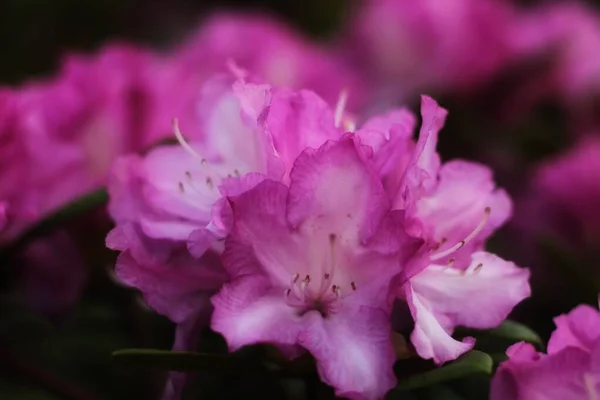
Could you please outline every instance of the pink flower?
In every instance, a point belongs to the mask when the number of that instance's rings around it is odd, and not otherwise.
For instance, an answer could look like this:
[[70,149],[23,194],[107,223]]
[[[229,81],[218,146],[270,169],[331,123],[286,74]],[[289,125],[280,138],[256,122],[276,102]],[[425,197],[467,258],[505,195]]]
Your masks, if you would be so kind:
[[439,364],[456,358],[473,347],[473,339],[467,339],[461,343],[450,337],[455,326],[460,325],[476,328],[489,328],[500,324],[517,303],[529,296],[528,271],[483,250],[486,239],[507,220],[511,212],[511,201],[504,191],[495,187],[490,169],[478,164],[457,160],[442,164],[435,150],[438,132],[442,128],[446,114],[432,99],[424,96],[422,100],[423,125],[410,162],[401,161],[406,167],[394,204],[406,212],[407,228],[411,234],[424,240],[427,245],[421,260],[405,270],[404,277],[399,283],[399,295],[406,299],[415,322],[415,327],[411,339],[421,357],[432,358]]
[[406,97],[424,88],[467,89],[486,80],[507,63],[511,56],[510,29],[512,10],[505,2],[490,0],[464,0],[447,2],[435,0],[414,1],[408,0],[381,0],[361,3],[350,22],[346,45],[356,61],[366,69],[374,81],[387,90]]
[[542,81],[537,80],[540,89],[561,95],[558,99],[564,99],[568,106],[577,100],[584,100],[590,95],[600,90],[600,59],[588,55],[600,49],[600,16],[595,9],[586,6],[581,2],[563,2],[539,7],[521,16],[519,24],[514,36],[515,48],[523,55],[529,57],[533,55],[544,56],[551,55],[550,72],[545,74],[537,74],[543,77]]
[[269,180],[264,181],[248,192],[228,198],[234,214],[234,227],[226,241],[223,262],[232,279],[212,300],[215,307],[211,327],[225,336],[231,350],[254,343],[269,342],[277,345],[291,358],[302,348],[307,349],[316,359],[319,372],[325,382],[335,387],[337,395],[353,399],[380,399],[396,383],[392,368],[395,358],[391,342],[390,311],[387,298],[390,279],[401,271],[401,263],[412,255],[415,243],[406,236],[402,228],[401,215],[390,211],[390,204],[381,182],[367,157],[370,149],[362,145],[357,137],[346,135],[338,141],[329,141],[318,149],[306,149],[297,159],[290,174],[290,186]]
[[547,354],[537,353],[532,345],[521,342],[510,347],[507,351],[509,360],[501,364],[492,382],[491,393],[491,400],[545,400],[558,399],[587,400],[597,398],[600,388],[600,313],[590,306],[580,305],[566,315],[561,315],[555,319],[556,329],[550,339]]
[[534,173],[527,196],[523,199],[521,211],[520,226],[530,235],[546,234],[558,239],[563,243],[577,250],[581,249],[587,246],[595,247],[595,243],[600,243],[600,217],[597,211],[597,206],[600,199],[600,186],[597,177],[600,172],[600,141],[592,134],[580,140],[574,147],[538,166]]
[[174,61],[176,68],[180,68],[184,75],[195,81],[195,86],[222,69],[227,63],[232,61],[270,85],[299,89],[304,88],[313,90],[330,103],[334,103],[342,89],[347,88],[353,94],[349,106],[354,110],[365,103],[365,88],[361,78],[353,68],[335,55],[335,49],[320,47],[279,21],[266,15],[228,12],[213,14],[201,24],[189,40],[183,44]]
[[10,225],[7,235],[12,237],[29,224],[78,197],[104,184],[112,161],[121,153],[141,150],[161,137],[169,134],[170,117],[161,114],[161,102],[169,103],[160,93],[160,65],[154,57],[142,50],[122,45],[113,45],[92,56],[71,55],[67,57],[58,75],[51,80],[30,83],[13,91],[3,90],[0,101],[2,110],[0,126],[3,135],[2,158],[6,164],[0,177],[0,199],[7,200]]

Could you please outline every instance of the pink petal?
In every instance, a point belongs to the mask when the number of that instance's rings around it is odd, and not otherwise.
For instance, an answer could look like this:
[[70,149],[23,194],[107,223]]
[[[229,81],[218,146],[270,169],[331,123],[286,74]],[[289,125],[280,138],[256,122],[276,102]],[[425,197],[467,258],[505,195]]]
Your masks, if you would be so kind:
[[445,122],[447,111],[439,106],[433,99],[427,96],[421,96],[421,107],[422,123],[419,134],[419,138],[417,143],[411,163],[407,167],[399,192],[394,202],[394,208],[404,209],[412,201],[416,200],[424,193],[430,190],[434,184],[440,165],[440,160],[439,156],[436,152],[438,134]]
[[226,241],[226,249],[223,255],[225,267],[233,277],[248,273],[265,273],[283,288],[289,285],[291,277],[298,271],[302,270],[299,264],[303,262],[302,251],[306,251],[302,246],[297,235],[293,235],[285,216],[288,188],[283,184],[269,180],[264,180],[253,189],[236,197],[229,198],[229,202],[235,216],[235,221],[232,233]]
[[297,345],[297,336],[302,328],[302,318],[296,314],[296,310],[285,303],[283,292],[272,289],[268,280],[262,277],[245,275],[235,279],[229,283],[225,284],[218,294],[211,299],[214,309],[211,324],[212,329],[220,333],[226,338],[230,351],[234,351],[245,345],[260,343],[271,343],[285,348]]
[[529,275],[529,270],[517,267],[514,263],[508,262],[490,253],[482,252],[472,253],[472,260],[468,269],[464,271],[446,267],[432,265],[413,277],[411,283],[413,290],[426,300],[432,307],[435,315],[445,315],[456,325],[483,329],[497,326],[506,318],[514,306],[524,299],[530,296]]
[[306,225],[319,232],[325,242],[330,232],[341,236],[349,243],[362,243],[375,233],[389,207],[389,203],[381,182],[369,164],[364,160],[355,138],[346,136],[338,142],[328,142],[317,150],[307,149],[298,157],[291,173],[291,181],[288,204],[288,218],[293,226]]
[[338,139],[342,134],[334,125],[334,116],[331,107],[314,93],[306,90],[294,91],[282,88],[273,91],[270,107],[263,123],[265,129],[272,135],[274,144],[279,156],[286,166],[288,173],[299,154],[306,148],[318,148],[330,139]]
[[[480,164],[463,161],[451,161],[443,165],[439,172],[439,183],[431,195],[421,198],[417,203],[412,217],[418,220],[422,225],[423,232],[422,236],[430,242],[437,243],[445,242],[437,251],[442,251],[455,245],[466,238],[486,217],[487,220],[482,230],[465,246],[450,256],[456,260],[455,265],[467,266],[470,261],[470,255],[473,251],[480,250],[486,239],[509,218],[512,212],[512,202],[504,190],[496,189],[490,169]],[[486,207],[491,210],[488,218],[486,216]]]
[[415,327],[411,335],[411,341],[420,357],[427,359],[432,359],[438,364],[453,360],[473,348],[475,342],[473,338],[466,338],[461,342],[454,340],[450,335],[453,329],[453,324],[444,316],[439,317],[435,313],[432,306],[428,304],[427,299],[419,295],[412,288],[406,287],[406,296],[412,316],[415,321]]
[[362,142],[372,148],[374,153],[373,161],[375,168],[382,177],[387,193],[393,196],[398,192],[399,186],[413,155],[415,145],[412,139],[413,132],[415,125],[415,116],[409,111],[405,109],[399,109],[372,118],[366,121],[356,133],[360,137]]
[[128,250],[119,255],[115,270],[117,278],[126,285],[140,290],[149,306],[159,313],[166,316],[174,322],[181,323],[207,306],[209,296],[220,288],[227,277],[220,265],[216,256],[208,253],[199,261],[192,258],[183,251],[178,254],[174,254],[167,262],[159,263],[151,263],[147,260],[143,263],[137,262]]
[[396,358],[391,340],[391,328],[388,314],[382,310],[368,307],[362,307],[355,309],[348,308],[326,320],[315,314],[310,315],[311,325],[299,335],[299,343],[314,355],[319,373],[324,382],[334,387],[337,396],[355,400],[361,399],[381,399],[397,383],[392,368]]
[[450,335],[456,325],[461,325],[474,328],[490,328],[498,325],[504,320],[515,305],[530,295],[530,288],[528,283],[529,271],[517,267],[512,263],[507,262],[492,254],[483,252],[477,252],[472,255],[471,267],[464,271],[448,267],[431,265],[412,277],[408,293],[412,299],[408,299],[416,326],[412,338],[419,354],[425,358],[432,358],[437,362],[449,361],[472,347],[472,343],[461,344],[453,340]]
[[500,365],[492,382],[491,391],[491,400],[561,400],[565,399],[582,400],[587,400],[591,397],[584,384],[584,376],[589,373],[589,355],[579,349],[569,348],[556,354],[544,357],[537,361],[508,360]]
[[580,305],[567,314],[556,317],[554,321],[557,327],[553,333],[548,343],[548,354],[556,353],[567,347],[574,347],[589,351],[593,348],[594,344],[600,337],[600,312],[596,309],[587,305]]

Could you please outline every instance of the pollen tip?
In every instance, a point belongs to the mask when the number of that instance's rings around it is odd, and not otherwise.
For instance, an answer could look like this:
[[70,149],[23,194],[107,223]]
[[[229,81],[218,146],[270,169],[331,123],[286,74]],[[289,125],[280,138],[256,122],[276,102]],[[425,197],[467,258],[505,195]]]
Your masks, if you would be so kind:
[[491,209],[490,207],[486,207],[485,209],[485,213],[489,215],[491,213]]
[[337,238],[337,235],[333,233],[330,233],[329,236],[329,240],[332,245],[334,244]]
[[184,186],[182,182],[178,182],[178,186],[180,193],[184,193],[185,191]]
[[357,289],[356,285],[354,281],[352,281],[351,283],[351,287],[355,292]]

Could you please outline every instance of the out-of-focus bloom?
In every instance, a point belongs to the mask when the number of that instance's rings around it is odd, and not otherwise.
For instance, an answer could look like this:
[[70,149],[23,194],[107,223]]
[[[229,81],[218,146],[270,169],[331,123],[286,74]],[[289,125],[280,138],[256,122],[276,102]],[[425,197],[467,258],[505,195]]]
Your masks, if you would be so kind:
[[227,63],[232,61],[262,80],[274,86],[313,90],[331,104],[335,102],[341,90],[347,88],[353,95],[350,99],[349,108],[353,111],[365,103],[365,86],[359,74],[348,64],[335,55],[335,49],[320,47],[281,22],[266,15],[243,13],[222,13],[214,14],[204,21],[190,39],[182,45],[173,62],[176,69],[180,69],[176,79],[181,80],[184,75],[195,88],[217,71],[221,71]]
[[224,264],[233,279],[212,299],[215,307],[211,326],[226,337],[231,351],[252,343],[268,342],[277,345],[289,356],[297,355],[300,347],[307,349],[316,359],[319,372],[323,380],[336,388],[337,395],[353,399],[379,399],[396,383],[392,368],[395,358],[391,342],[390,311],[387,300],[390,279],[401,271],[402,260],[411,256],[414,243],[403,231],[399,214],[390,213],[390,202],[376,173],[367,157],[370,151],[355,137],[350,135],[326,143],[318,149],[307,148],[296,160],[291,173],[289,186],[269,180],[264,181],[246,193],[228,198],[234,214],[234,228],[227,240],[223,256]]
[[600,140],[592,134],[581,139],[573,148],[551,160],[545,162],[538,167],[533,176],[528,194],[522,203],[520,227],[533,236],[538,236],[542,234],[553,237],[573,249],[579,250],[587,246],[596,247],[600,240],[600,216],[597,209],[600,199],[600,184],[597,177],[600,172]]
[[588,99],[590,95],[600,93],[600,59],[589,55],[600,51],[600,14],[592,8],[586,6],[581,2],[572,1],[540,6],[520,16],[518,26],[514,33],[514,49],[524,57],[531,57],[535,55],[550,57],[549,72],[541,74],[542,80],[537,82],[540,90],[546,90],[547,94],[556,95],[569,105],[575,101]]
[[439,363],[451,360],[472,348],[474,342],[470,338],[461,343],[450,336],[455,326],[460,325],[476,328],[489,328],[499,325],[517,303],[529,296],[528,271],[483,250],[485,242],[492,232],[505,222],[511,213],[511,203],[505,191],[495,188],[491,172],[487,167],[464,161],[451,161],[442,165],[435,150],[438,132],[442,128],[447,113],[430,98],[422,97],[423,126],[395,200],[395,207],[405,209],[411,234],[424,240],[429,250],[417,268],[405,272],[400,288],[400,296],[406,298],[416,325],[411,338],[420,357],[432,358]]
[[76,55],[67,57],[58,75],[51,80],[30,83],[14,91],[3,91],[0,97],[0,128],[2,132],[2,171],[0,177],[0,198],[8,201],[9,230],[6,234],[12,237],[26,226],[66,203],[104,184],[112,161],[120,153],[140,150],[169,133],[170,118],[163,114],[159,101],[168,104],[168,100],[162,97],[158,62],[151,54],[139,49],[122,45],[112,45],[91,57]]
[[484,81],[496,73],[511,58],[510,40],[512,9],[506,2],[491,0],[461,0],[457,1],[427,0],[417,2],[409,0],[380,0],[360,3],[349,25],[345,45],[357,63],[363,67],[371,77],[372,81],[381,86],[381,91],[393,91],[394,99],[403,98],[423,89],[467,89]]
[[555,323],[557,327],[549,341],[547,354],[538,353],[532,345],[522,342],[513,345],[507,351],[509,360],[501,364],[492,382],[491,393],[491,400],[552,400],[556,399],[583,400],[597,399],[600,392],[600,313],[590,306],[582,305],[577,307],[568,314],[557,317]]

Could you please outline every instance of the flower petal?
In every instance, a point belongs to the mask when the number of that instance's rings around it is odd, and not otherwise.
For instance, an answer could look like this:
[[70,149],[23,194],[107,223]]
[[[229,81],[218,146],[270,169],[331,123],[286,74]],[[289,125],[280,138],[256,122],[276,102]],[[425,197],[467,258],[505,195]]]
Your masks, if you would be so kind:
[[342,237],[347,243],[358,244],[369,239],[378,229],[382,219],[389,209],[389,202],[379,178],[363,158],[359,143],[351,136],[346,136],[338,142],[330,141],[317,150],[307,149],[298,157],[292,170],[288,204],[288,219],[295,228],[302,224],[309,227],[322,236],[322,240],[327,243],[327,237],[332,233]]
[[297,344],[297,336],[302,327],[302,318],[298,316],[295,309],[287,305],[284,300],[284,292],[272,291],[270,282],[265,277],[245,275],[235,279],[225,285],[212,299],[214,310],[211,322],[212,329],[222,334],[227,341],[230,351],[234,351],[245,345],[260,343],[271,343],[286,349]]
[[318,148],[330,139],[338,139],[342,133],[335,127],[333,112],[328,104],[313,92],[307,90],[293,91],[283,88],[273,90],[269,111],[263,123],[265,128],[271,134],[279,156],[283,161],[289,171],[299,154],[306,148]]
[[413,155],[415,144],[412,139],[413,132],[415,125],[415,116],[409,111],[405,109],[398,109],[372,118],[366,121],[356,133],[361,139],[363,143],[371,147],[374,153],[373,161],[375,168],[382,177],[387,192],[392,196],[396,194],[402,179]]
[[432,359],[438,364],[453,360],[473,348],[475,342],[473,338],[466,338],[461,342],[454,340],[450,335],[453,329],[453,324],[444,316],[437,316],[432,306],[428,304],[427,299],[421,296],[408,285],[405,289],[407,301],[412,315],[415,322],[415,327],[411,335],[411,341],[420,357],[427,359]]
[[355,400],[362,399],[381,399],[397,383],[392,369],[395,361],[395,354],[391,339],[390,315],[380,309],[365,307],[354,309],[347,308],[325,320],[315,313],[307,317],[311,319],[310,327],[299,334],[299,343],[313,354],[316,359],[318,371],[323,381],[335,388],[337,396]]
[[432,265],[422,271],[411,279],[411,285],[414,291],[430,305],[435,315],[448,317],[453,325],[460,325],[481,329],[495,327],[503,321],[515,305],[530,295],[530,287],[528,282],[529,272],[526,268],[521,268],[490,253],[482,252],[472,253],[472,260],[469,268],[464,271],[446,267]]
[[417,144],[414,153],[412,160],[408,166],[397,196],[394,202],[394,208],[405,209],[410,202],[417,199],[425,192],[429,191],[435,183],[435,179],[440,165],[440,160],[439,156],[436,152],[438,134],[445,122],[447,111],[439,106],[435,100],[427,96],[421,96],[421,107],[422,123]]
[[567,314],[556,317],[554,321],[557,327],[553,333],[548,343],[548,354],[556,353],[567,347],[574,347],[589,351],[593,348],[594,344],[600,337],[600,312],[592,307],[587,305],[580,305]]
[[[465,267],[470,263],[470,255],[473,251],[480,250],[485,240],[510,217],[512,210],[512,202],[504,190],[496,189],[490,169],[480,164],[463,161],[451,161],[443,165],[439,172],[439,183],[431,195],[421,198],[417,203],[412,217],[418,220],[424,230],[420,236],[426,239],[431,243],[445,243],[436,250],[441,252],[455,245],[469,236],[479,224],[487,218],[482,230],[466,245],[452,255],[456,262],[455,266],[461,265]],[[489,217],[486,217],[486,207],[490,209]]]
[[210,295],[219,289],[227,277],[220,265],[216,255],[208,253],[199,261],[192,259],[184,249],[171,257],[168,262],[160,263],[141,263],[135,260],[131,252],[127,251],[120,254],[117,260],[115,271],[118,279],[126,285],[139,289],[143,293],[146,303],[157,312],[166,316],[174,322],[179,323],[183,322],[206,307]]
[[229,198],[229,203],[234,215],[234,226],[231,234],[226,241],[226,247],[223,256],[225,267],[233,277],[248,273],[266,274],[283,288],[288,286],[292,276],[304,266],[297,263],[304,263],[298,236],[293,234],[285,217],[288,188],[283,184],[269,180],[264,180],[252,189],[238,196]]

